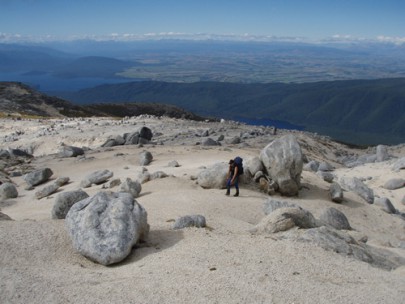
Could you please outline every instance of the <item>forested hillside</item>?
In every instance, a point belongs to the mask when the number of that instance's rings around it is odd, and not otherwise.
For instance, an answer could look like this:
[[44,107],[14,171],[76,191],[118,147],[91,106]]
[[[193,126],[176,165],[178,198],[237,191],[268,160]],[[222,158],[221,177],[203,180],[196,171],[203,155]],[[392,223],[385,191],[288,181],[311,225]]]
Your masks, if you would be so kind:
[[405,77],[395,79],[357,80],[304,83],[239,84],[233,83],[211,82],[183,83],[148,82],[135,82],[101,86],[72,93],[61,94],[63,97],[74,102],[83,103],[106,102],[153,102],[173,104],[201,115],[230,118],[269,119],[280,120],[299,125],[305,126],[306,130],[325,134],[346,142],[362,144],[373,144],[384,143],[389,144],[405,142]]

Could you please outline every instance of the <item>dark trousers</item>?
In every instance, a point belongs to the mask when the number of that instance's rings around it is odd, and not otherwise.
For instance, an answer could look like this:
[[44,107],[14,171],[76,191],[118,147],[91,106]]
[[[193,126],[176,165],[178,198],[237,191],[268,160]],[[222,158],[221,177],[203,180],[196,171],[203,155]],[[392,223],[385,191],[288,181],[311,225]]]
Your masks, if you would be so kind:
[[[239,176],[236,176],[235,180],[234,181],[234,185],[236,190],[239,191],[239,186],[238,184],[239,180]],[[233,176],[231,176],[227,181],[226,186],[229,191],[232,185],[231,184],[231,183]]]

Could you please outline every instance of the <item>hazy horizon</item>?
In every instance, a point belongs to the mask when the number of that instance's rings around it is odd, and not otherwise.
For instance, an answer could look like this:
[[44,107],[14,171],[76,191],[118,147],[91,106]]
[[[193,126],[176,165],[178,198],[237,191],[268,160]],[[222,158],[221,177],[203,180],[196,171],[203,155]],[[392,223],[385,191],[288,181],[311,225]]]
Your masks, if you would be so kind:
[[374,41],[400,43],[405,43],[405,2],[398,0],[377,1],[371,0],[343,1],[319,0],[298,1],[300,0],[216,1],[208,0],[203,2],[180,0],[133,1],[125,0],[118,1],[94,0],[69,1],[65,0],[56,1],[46,0],[0,0],[0,42],[63,40],[81,39],[112,40],[160,39],[165,38],[204,39],[264,40],[279,39],[316,42],[325,40],[342,41]]

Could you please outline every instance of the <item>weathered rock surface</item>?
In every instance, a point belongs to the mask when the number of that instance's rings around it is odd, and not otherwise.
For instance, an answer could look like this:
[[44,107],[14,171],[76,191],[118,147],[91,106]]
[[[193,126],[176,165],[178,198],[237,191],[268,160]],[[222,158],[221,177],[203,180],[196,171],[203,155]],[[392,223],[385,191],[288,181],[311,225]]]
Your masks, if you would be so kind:
[[244,172],[246,175],[255,176],[258,171],[262,172],[264,169],[264,167],[262,162],[259,157],[251,157],[253,158],[248,158],[244,163]]
[[112,193],[100,192],[95,195],[86,199],[80,201],[72,206],[66,217],[66,225],[74,247],[78,252],[90,259],[104,265],[108,265],[119,262],[126,258],[130,253],[132,248],[138,241],[143,240],[147,237],[149,230],[149,226],[147,222],[147,214],[144,208],[128,193]]
[[338,230],[351,230],[351,227],[347,218],[344,213],[334,208],[327,208],[321,213],[320,217],[320,221],[328,225],[329,225]]
[[45,182],[49,180],[49,178],[53,175],[53,171],[49,168],[43,168],[45,169],[41,169],[33,171],[29,173],[24,176],[24,179],[29,186],[36,186]]
[[320,164],[318,161],[312,160],[308,162],[308,163],[303,166],[303,170],[308,171],[317,172]]
[[80,201],[89,197],[89,195],[85,192],[80,189],[78,190],[62,192],[56,196],[53,208],[51,212],[51,215],[53,219],[64,219],[66,216],[71,207],[76,203]]
[[355,177],[351,178],[352,177],[342,177],[340,180],[340,184],[344,189],[348,191],[352,191],[358,195],[365,200],[368,204],[373,204],[374,200],[374,194],[373,190],[368,187],[359,179]]
[[185,216],[178,218],[175,222],[173,226],[173,229],[180,229],[188,227],[195,227],[199,228],[206,227],[206,220],[204,216],[200,215],[188,215],[190,216]]
[[205,169],[198,174],[197,181],[200,186],[207,189],[221,189],[225,188],[226,184],[226,178],[228,170],[228,164],[224,163],[217,163]]
[[112,172],[108,170],[99,170],[92,173],[87,176],[81,181],[80,186],[84,188],[90,187],[92,184],[96,184],[97,185],[105,182],[110,178],[113,176],[113,172]]
[[275,181],[278,184],[280,193],[287,196],[292,196],[297,195],[300,187],[300,181],[303,165],[301,148],[296,139],[293,135],[287,135],[275,140],[263,149],[260,154],[260,158],[265,168],[271,179]]
[[334,178],[334,175],[332,173],[323,171],[318,171],[316,174],[323,180],[329,183],[332,183]]
[[328,172],[329,171],[333,171],[334,169],[334,167],[330,164],[327,162],[322,162],[319,164],[318,171]]

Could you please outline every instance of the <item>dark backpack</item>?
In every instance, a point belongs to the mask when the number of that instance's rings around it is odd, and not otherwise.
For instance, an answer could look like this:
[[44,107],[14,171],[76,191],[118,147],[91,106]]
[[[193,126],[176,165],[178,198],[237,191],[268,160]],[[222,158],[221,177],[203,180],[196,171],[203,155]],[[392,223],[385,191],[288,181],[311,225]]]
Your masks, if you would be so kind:
[[235,166],[239,167],[238,168],[238,175],[242,175],[244,173],[243,164],[243,159],[239,156],[235,158],[234,161]]

